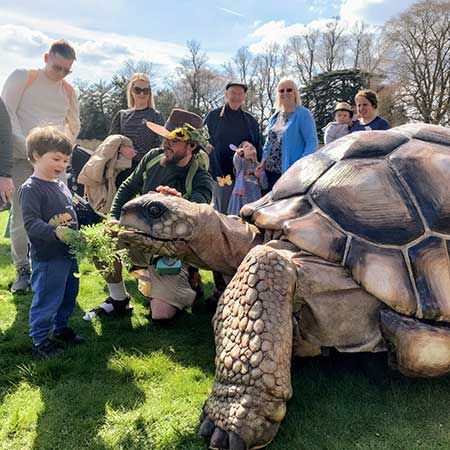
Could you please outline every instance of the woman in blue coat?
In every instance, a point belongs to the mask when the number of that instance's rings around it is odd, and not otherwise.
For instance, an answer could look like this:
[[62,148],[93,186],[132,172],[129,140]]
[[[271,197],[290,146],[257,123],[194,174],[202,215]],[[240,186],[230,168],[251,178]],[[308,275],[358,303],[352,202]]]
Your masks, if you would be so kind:
[[261,164],[256,169],[257,173],[265,169],[267,176],[270,190],[283,173],[300,158],[314,152],[318,147],[318,141],[315,123],[310,111],[302,106],[298,89],[294,81],[283,77],[278,84],[275,105],[276,111],[270,119],[267,128],[267,137],[263,152]]

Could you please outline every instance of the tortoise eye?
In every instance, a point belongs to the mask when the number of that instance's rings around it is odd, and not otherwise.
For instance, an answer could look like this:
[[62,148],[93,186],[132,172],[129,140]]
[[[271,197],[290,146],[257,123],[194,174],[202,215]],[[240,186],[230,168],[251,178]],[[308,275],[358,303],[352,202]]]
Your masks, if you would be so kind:
[[158,218],[164,213],[167,208],[163,205],[157,202],[151,202],[150,204],[146,205],[146,215],[151,218],[153,219]]
[[152,205],[148,210],[149,214],[154,217],[158,217],[162,214],[162,210],[159,206],[155,205]]

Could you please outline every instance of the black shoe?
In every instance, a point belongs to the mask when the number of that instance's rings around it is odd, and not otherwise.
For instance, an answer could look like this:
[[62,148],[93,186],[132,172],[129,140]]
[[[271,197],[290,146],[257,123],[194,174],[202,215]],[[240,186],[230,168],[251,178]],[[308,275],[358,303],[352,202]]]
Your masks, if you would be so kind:
[[97,317],[99,318],[108,317],[119,317],[128,316],[132,314],[133,308],[130,304],[130,295],[125,300],[119,301],[115,300],[110,297],[107,298],[104,303],[88,312],[82,318],[87,321],[90,321]]
[[61,355],[65,351],[59,347],[55,342],[47,338],[42,343],[33,346],[33,356],[38,359],[47,359]]
[[14,281],[11,286],[11,292],[14,294],[22,294],[26,293],[29,289],[30,285],[30,277],[31,275],[29,267],[21,267],[17,269],[17,275]]
[[53,332],[52,339],[58,343],[61,343],[65,345],[78,345],[84,343],[84,338],[76,334],[72,328],[68,327],[65,327],[61,329]]

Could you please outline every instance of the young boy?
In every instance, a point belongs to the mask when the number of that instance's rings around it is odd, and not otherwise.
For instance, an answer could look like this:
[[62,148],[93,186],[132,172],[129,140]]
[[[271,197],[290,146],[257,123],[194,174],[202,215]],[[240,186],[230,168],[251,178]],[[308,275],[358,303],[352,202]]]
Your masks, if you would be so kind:
[[353,111],[350,105],[346,102],[342,102],[337,104],[334,110],[334,117],[335,121],[329,123],[323,128],[324,134],[324,143],[328,144],[350,133],[350,128],[352,124]]
[[77,260],[70,254],[68,246],[63,242],[67,227],[78,229],[77,217],[73,206],[71,193],[66,186],[59,178],[64,172],[69,162],[72,149],[71,141],[60,131],[53,127],[34,128],[26,139],[28,157],[35,171],[19,189],[19,196],[25,227],[31,246],[32,275],[31,284],[34,295],[30,310],[30,333],[33,343],[33,353],[36,357],[45,358],[55,356],[63,352],[60,344],[80,344],[83,339],[67,326],[70,317],[74,310],[79,287],[79,280],[74,276],[78,271]]

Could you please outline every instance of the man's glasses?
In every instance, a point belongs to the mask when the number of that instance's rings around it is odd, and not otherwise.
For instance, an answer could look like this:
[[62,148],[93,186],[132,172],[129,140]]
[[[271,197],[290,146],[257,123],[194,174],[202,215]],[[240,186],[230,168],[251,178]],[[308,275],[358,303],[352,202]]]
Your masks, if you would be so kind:
[[293,88],[281,88],[283,89],[279,89],[278,92],[281,93],[291,93],[293,92]]
[[69,69],[53,62],[53,61],[50,57],[51,65],[52,69],[57,72],[63,73],[65,77],[66,76],[68,75],[73,72]]
[[139,95],[140,94],[149,95],[150,93],[150,88],[141,88],[137,86],[133,86],[133,92]]

